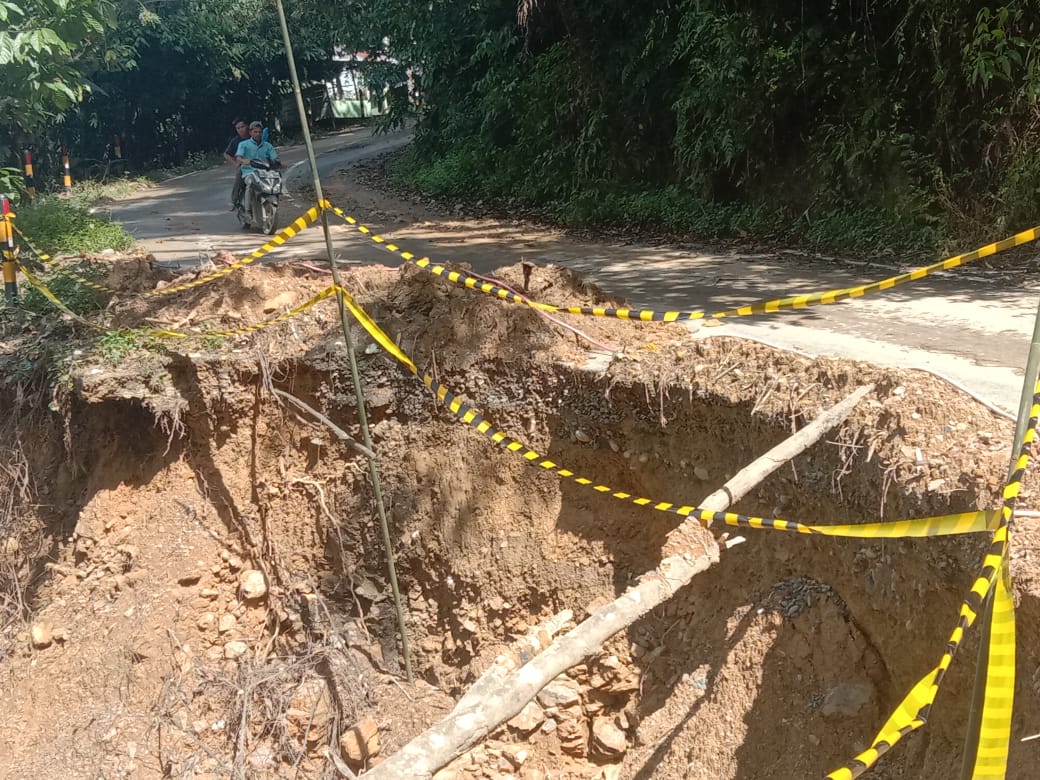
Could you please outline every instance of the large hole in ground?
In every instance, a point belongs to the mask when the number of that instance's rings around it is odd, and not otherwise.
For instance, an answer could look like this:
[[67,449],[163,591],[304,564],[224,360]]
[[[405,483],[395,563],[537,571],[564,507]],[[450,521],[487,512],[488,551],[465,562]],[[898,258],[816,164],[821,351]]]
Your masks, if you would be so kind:
[[[380,731],[379,760],[439,718],[514,638],[552,614],[571,608],[578,620],[655,567],[675,516],[615,499],[536,468],[450,417],[415,380],[362,343],[359,353],[407,614],[417,684],[407,686],[366,464],[322,429],[277,406],[264,389],[268,380],[312,405],[353,435],[358,428],[346,364],[332,343],[265,365],[245,356],[215,360],[176,357],[163,366],[176,413],[163,406],[167,430],[156,429],[149,399],[118,398],[104,374],[84,382],[70,427],[55,426],[34,469],[56,471],[49,511],[3,534],[7,552],[25,551],[31,530],[54,545],[35,559],[30,615],[4,620],[0,736],[14,778],[53,754],[62,772],[86,755],[104,776],[329,776],[325,747],[352,724],[370,717]],[[533,705],[445,769],[440,777],[792,778],[822,776],[864,748],[906,691],[937,662],[986,547],[983,537],[862,541],[747,530],[746,540],[674,597],[550,685]],[[874,381],[878,390],[841,426],[764,481],[735,509],[818,524],[918,517],[997,505],[1012,427],[932,377],[831,360],[810,361],[723,338],[664,346],[663,360],[622,362],[601,374],[534,358],[521,338],[507,360],[473,346],[492,337],[500,344],[539,323],[523,311],[505,328],[460,305],[454,292],[420,308],[455,307],[454,354],[403,325],[401,341],[504,429],[580,476],[657,501],[692,504],[861,382]],[[881,760],[871,776],[883,778],[956,776],[978,642],[971,633],[950,671],[928,724]],[[1025,525],[1014,561],[1019,620],[1019,680],[1009,778],[1032,776],[1031,744],[1016,739],[1038,731],[1035,534]],[[249,599],[242,577],[253,568],[265,572],[267,595]],[[44,621],[54,640],[40,647],[28,630]],[[65,441],[74,442],[74,466],[60,465]],[[60,707],[65,716],[61,730],[41,714]],[[40,432],[15,427],[7,442]]]

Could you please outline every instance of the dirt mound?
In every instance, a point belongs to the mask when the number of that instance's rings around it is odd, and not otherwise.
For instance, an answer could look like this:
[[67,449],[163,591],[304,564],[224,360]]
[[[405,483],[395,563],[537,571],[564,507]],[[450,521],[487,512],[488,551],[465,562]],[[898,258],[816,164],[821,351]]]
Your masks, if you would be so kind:
[[[228,338],[144,345],[112,362],[86,341],[57,388],[42,370],[3,388],[12,415],[0,438],[5,453],[0,524],[0,753],[0,777],[23,778],[47,769],[63,777],[329,777],[339,760],[357,770],[377,762],[437,719],[509,642],[538,621],[569,607],[579,619],[656,564],[675,516],[612,498],[539,469],[456,421],[357,324],[353,331],[405,604],[416,682],[407,684],[367,464],[321,425],[285,407],[271,389],[292,393],[354,437],[361,433],[335,302],[327,299],[281,325]],[[566,318],[578,334],[526,308],[453,286],[418,269],[367,269],[346,272],[344,285],[421,368],[463,396],[497,426],[580,476],[657,501],[695,504],[745,464],[861,383],[877,388],[841,428],[765,481],[738,506],[741,511],[817,523],[925,516],[999,505],[1013,426],[933,376],[834,359],[812,360],[735,339],[695,338],[677,325]],[[812,538],[760,530],[670,602],[548,687],[523,713],[446,769],[441,778],[785,778],[821,775],[863,749],[905,690],[937,661],[986,545],[983,538],[868,541]],[[114,321],[186,329],[241,328],[293,309],[327,287],[331,278],[315,268],[254,266],[162,299],[118,298],[108,315]],[[956,773],[976,644],[972,634],[951,671],[928,726],[886,757],[873,777],[947,777]],[[1040,718],[1031,682],[1038,665],[1036,531],[1022,523],[1012,560],[1020,618],[1018,733]],[[499,280],[542,301],[568,305],[603,305],[603,294],[558,268],[506,268]],[[1032,759],[1015,739],[1009,778],[1031,777]],[[1037,486],[1031,473],[1021,496],[1028,505]]]

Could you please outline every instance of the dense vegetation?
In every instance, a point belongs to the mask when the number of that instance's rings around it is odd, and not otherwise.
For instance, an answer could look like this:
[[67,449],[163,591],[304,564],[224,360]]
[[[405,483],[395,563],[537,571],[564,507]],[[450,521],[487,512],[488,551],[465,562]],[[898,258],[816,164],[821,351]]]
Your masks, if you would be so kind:
[[425,109],[410,174],[441,191],[488,193],[556,201],[571,218],[632,218],[695,231],[779,231],[859,243],[923,240],[945,233],[996,233],[1037,221],[1040,172],[1037,99],[1040,89],[1040,2],[1016,0],[999,5],[975,0],[771,0],[756,4],[723,0],[649,0],[641,3],[582,0],[520,0],[520,22],[514,2],[489,0],[462,4],[443,2],[401,3],[390,34],[405,59],[422,62]]
[[[415,147],[399,168],[408,179],[438,193],[502,196],[553,205],[561,216],[578,221],[620,220],[703,234],[765,234],[862,245],[929,244],[943,237],[1001,233],[1037,220],[1040,160],[1031,152],[1040,140],[1040,0],[1010,0],[1002,5],[976,0],[771,0],[756,4],[724,0],[468,0],[352,0],[286,0],[299,59],[311,81],[329,77],[333,43],[395,58],[386,79],[399,79],[402,65],[416,66],[421,97]],[[177,0],[135,2],[111,0],[0,1],[0,118],[2,159],[31,134],[74,135],[95,157],[114,132],[122,133],[136,159],[174,164],[193,151],[216,147],[232,114],[271,116],[285,87],[284,55],[268,0]]]

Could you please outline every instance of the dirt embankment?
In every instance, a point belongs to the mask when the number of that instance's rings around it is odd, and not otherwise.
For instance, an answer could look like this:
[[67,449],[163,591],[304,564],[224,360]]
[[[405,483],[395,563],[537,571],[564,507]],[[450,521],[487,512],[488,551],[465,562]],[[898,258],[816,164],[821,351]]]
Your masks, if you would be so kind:
[[[278,404],[271,387],[295,394],[356,436],[356,407],[335,306],[327,301],[282,325],[215,344],[173,342],[165,352],[138,349],[112,365],[90,350],[70,358],[57,385],[41,369],[5,386],[0,572],[3,600],[0,652],[0,778],[25,778],[45,770],[60,777],[333,777],[336,756],[357,770],[378,761],[442,715],[508,641],[544,617],[570,607],[579,619],[656,564],[675,516],[615,499],[533,467],[452,418],[417,381],[354,329],[406,608],[417,682],[406,683],[367,465],[327,431]],[[418,271],[366,270],[348,279],[359,300],[420,366],[482,410],[494,424],[581,476],[652,499],[694,504],[760,453],[858,385],[873,381],[877,389],[841,428],[765,481],[737,509],[812,523],[906,518],[997,506],[1010,453],[1011,425],[930,375],[888,371],[841,360],[810,360],[732,339],[689,340],[678,327],[594,319],[569,321],[616,353],[605,370],[588,371],[589,342],[540,318],[534,311],[455,288]],[[862,750],[908,687],[937,662],[986,545],[982,537],[861,542],[758,531],[672,601],[547,688],[524,712],[442,773],[441,778],[785,778],[819,776]],[[329,284],[327,277],[295,268],[253,268],[159,304],[125,300],[112,313],[115,322],[157,321],[180,328],[237,327],[301,303]],[[878,764],[875,778],[948,777],[956,774],[976,648],[973,634],[957,658],[928,724]],[[1037,732],[1038,596],[1035,531],[1023,522],[1016,537],[1012,562],[1019,613],[1019,674],[1010,778],[1032,777],[1035,745],[1017,739]],[[535,269],[530,292],[555,303],[601,303],[598,292],[556,269]],[[519,288],[524,275],[516,266],[502,276]],[[1032,501],[1037,481],[1029,476],[1022,501]]]

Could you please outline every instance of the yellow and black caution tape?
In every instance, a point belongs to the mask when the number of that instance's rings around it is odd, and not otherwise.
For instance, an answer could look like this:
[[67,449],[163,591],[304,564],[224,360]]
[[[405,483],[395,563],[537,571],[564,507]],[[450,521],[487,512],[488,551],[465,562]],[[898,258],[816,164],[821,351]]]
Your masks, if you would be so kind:
[[54,293],[23,264],[19,262],[18,266],[20,271],[33,287],[39,290],[43,296],[65,314],[79,323],[96,330],[105,331],[108,329],[100,325],[93,323],[73,311]]
[[1015,681],[1015,658],[1016,646],[1015,617],[1007,559],[994,584],[989,643],[986,659],[986,685],[972,780],[1003,780],[1006,776],[1008,752],[1011,731]]
[[228,275],[258,260],[270,252],[276,249],[317,221],[320,215],[320,208],[311,206],[303,215],[288,226],[276,234],[259,248],[243,258],[211,274],[183,284],[163,288],[142,293],[142,297],[158,297],[168,295],[201,286],[210,282]]
[[226,330],[186,331],[162,328],[148,328],[113,330],[92,322],[71,310],[46,284],[22,264],[18,266],[27,280],[48,300],[64,313],[80,323],[98,331],[133,333],[140,336],[156,338],[226,338],[260,331],[296,317],[336,293],[336,286],[330,286],[295,308],[258,323]]
[[[283,244],[317,221],[321,211],[316,207],[311,207],[303,215],[244,258],[237,261],[213,273],[186,283],[136,294],[146,298],[165,296],[200,286],[228,275],[254,262]],[[45,265],[55,266],[58,272],[73,279],[83,285],[107,294],[123,294],[123,292],[91,280],[64,266],[57,265],[55,259],[37,249],[23,232],[16,227],[16,231],[30,249]]]
[[57,261],[49,255],[43,252],[37,248],[26,234],[18,228],[13,219],[10,223],[19,237],[20,237],[32,253],[45,265],[51,265]]
[[952,269],[1037,240],[1040,236],[1040,225],[1023,231],[1012,236],[968,252],[879,281],[863,285],[754,303],[732,309],[709,313],[703,310],[689,311],[661,311],[638,309],[575,306],[564,307],[535,301],[461,271],[453,270],[426,257],[419,258],[377,234],[354,218],[325,200],[324,207],[330,210],[372,241],[432,274],[443,277],[456,284],[502,299],[550,312],[631,320],[668,322],[746,316],[806,308],[817,305],[832,304],[846,299],[857,298],[924,278],[939,271]]
[[265,320],[259,323],[226,330],[200,331],[183,331],[168,329],[158,329],[146,331],[146,335],[158,338],[205,338],[216,337],[225,338],[257,332],[289,320],[301,314],[322,301],[336,294],[336,287],[332,285],[293,309]]
[[59,265],[56,259],[38,249],[27,235],[12,222],[15,231],[33,254],[47,267],[52,268],[55,272],[72,279],[82,285],[106,294],[118,294],[119,291],[90,279],[66,266]]
[[829,780],[853,780],[868,769],[903,737],[926,723],[940,686],[966,631],[971,627],[982,610],[986,599],[993,592],[993,619],[988,658],[987,683],[979,745],[973,775],[974,780],[1003,778],[1006,765],[1014,684],[1014,617],[1007,566],[1014,507],[1018,497],[1040,414],[1040,381],[1035,387],[1029,422],[1014,469],[1003,492],[1004,501],[1000,521],[984,558],[982,570],[961,606],[959,618],[938,664],[913,687],[878,733],[870,747],[844,767],[829,774]]
[[449,389],[428,375],[421,372],[412,359],[399,348],[346,291],[342,291],[344,302],[353,315],[376,342],[417,376],[458,419],[485,435],[497,444],[518,455],[533,465],[619,500],[688,518],[694,518],[706,526],[716,522],[743,528],[763,528],[807,534],[857,538],[908,538],[983,532],[995,527],[1001,514],[997,511],[977,511],[938,517],[865,524],[811,525],[775,518],[748,516],[736,513],[705,510],[692,506],[656,501],[611,488],[579,475],[542,456],[519,441],[499,431],[475,409],[460,399]]

